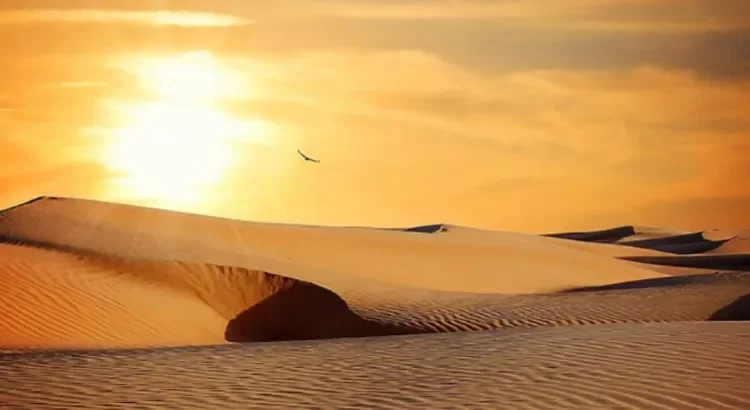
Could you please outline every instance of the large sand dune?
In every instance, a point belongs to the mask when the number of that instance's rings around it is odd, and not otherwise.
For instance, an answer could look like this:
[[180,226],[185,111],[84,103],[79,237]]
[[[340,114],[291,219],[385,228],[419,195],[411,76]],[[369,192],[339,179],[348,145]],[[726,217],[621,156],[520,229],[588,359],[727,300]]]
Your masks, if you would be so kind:
[[260,271],[198,263],[141,261],[130,262],[103,256],[81,256],[59,251],[23,246],[0,245],[4,257],[0,263],[4,295],[1,301],[4,347],[85,347],[178,345],[222,343],[226,341],[269,341],[480,330],[500,328],[688,320],[706,320],[750,292],[750,273],[731,273],[663,278],[621,283],[607,287],[588,287],[561,292],[530,295],[509,295],[436,291],[389,285],[367,280],[347,281],[324,288],[315,284]]
[[750,357],[750,309],[750,274],[741,234],[680,232],[626,226],[609,230],[538,236],[441,225],[402,229],[344,228],[263,224],[76,199],[42,198],[0,213],[0,347],[0,407],[45,409],[74,407],[291,408],[300,406],[322,408],[454,408],[463,405],[473,408],[750,408],[747,368]]
[[22,241],[30,241],[54,248],[96,252],[136,259],[190,261],[262,270],[305,280],[326,281],[312,270],[322,272],[324,276],[334,275],[337,282],[343,278],[377,279],[387,283],[439,290],[496,293],[532,293],[654,277],[660,274],[630,264],[582,251],[576,251],[545,238],[514,233],[496,232],[490,237],[480,235],[470,236],[433,235],[363,228],[332,228],[252,223],[83,200],[43,199],[5,212],[0,217],[0,236]]

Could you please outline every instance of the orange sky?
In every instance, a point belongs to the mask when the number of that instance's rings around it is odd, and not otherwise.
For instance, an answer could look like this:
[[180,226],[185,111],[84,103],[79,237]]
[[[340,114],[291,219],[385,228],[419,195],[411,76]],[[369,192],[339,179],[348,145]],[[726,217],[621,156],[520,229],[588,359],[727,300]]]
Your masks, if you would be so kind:
[[[599,228],[623,224],[646,224],[681,228],[750,227],[750,72],[750,3],[745,0],[359,0],[277,1],[139,0],[3,0],[0,9],[0,208],[43,195],[94,198],[264,221],[345,225],[407,225],[441,222],[528,232]],[[321,160],[320,164],[305,163],[296,153],[297,147]]]

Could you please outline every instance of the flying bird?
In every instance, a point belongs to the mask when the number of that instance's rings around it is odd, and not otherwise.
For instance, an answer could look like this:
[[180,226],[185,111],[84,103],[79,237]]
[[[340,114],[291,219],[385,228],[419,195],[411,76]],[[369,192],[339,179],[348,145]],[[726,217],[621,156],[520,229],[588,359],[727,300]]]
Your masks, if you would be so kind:
[[308,156],[303,153],[298,149],[297,151],[300,156],[306,161],[314,162],[315,163],[319,163],[320,161],[316,159],[314,159]]

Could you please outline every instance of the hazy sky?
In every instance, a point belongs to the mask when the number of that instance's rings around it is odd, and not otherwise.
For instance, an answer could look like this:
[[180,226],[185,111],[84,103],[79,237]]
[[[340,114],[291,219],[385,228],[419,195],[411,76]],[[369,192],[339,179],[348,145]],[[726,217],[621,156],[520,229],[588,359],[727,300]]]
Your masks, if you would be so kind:
[[[74,196],[150,205],[253,220],[339,225],[406,225],[439,222],[533,232],[643,224],[692,229],[750,225],[750,2],[743,0],[286,0],[265,1],[177,0],[2,0],[0,12],[0,208],[43,195]],[[298,147],[322,163],[305,163],[296,153]]]

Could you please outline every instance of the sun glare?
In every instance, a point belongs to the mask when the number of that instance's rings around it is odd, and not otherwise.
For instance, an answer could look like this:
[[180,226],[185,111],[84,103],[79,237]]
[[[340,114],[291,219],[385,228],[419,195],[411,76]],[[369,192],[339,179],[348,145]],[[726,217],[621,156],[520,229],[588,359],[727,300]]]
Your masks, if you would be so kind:
[[122,106],[119,114],[126,125],[114,131],[114,139],[109,146],[108,166],[120,175],[120,187],[135,196],[148,198],[165,204],[180,205],[197,202],[205,189],[221,181],[234,161],[234,145],[237,141],[248,140],[260,142],[267,138],[261,121],[237,119],[219,109],[216,103],[229,96],[234,90],[236,79],[209,53],[191,53],[173,58],[148,61],[137,68],[139,81],[157,95],[154,100]]
[[197,100],[214,100],[230,96],[238,87],[236,75],[229,70],[221,66],[217,60],[209,52],[193,52],[171,58],[148,61],[141,64],[136,71],[146,86],[159,93],[162,98],[167,98]]

